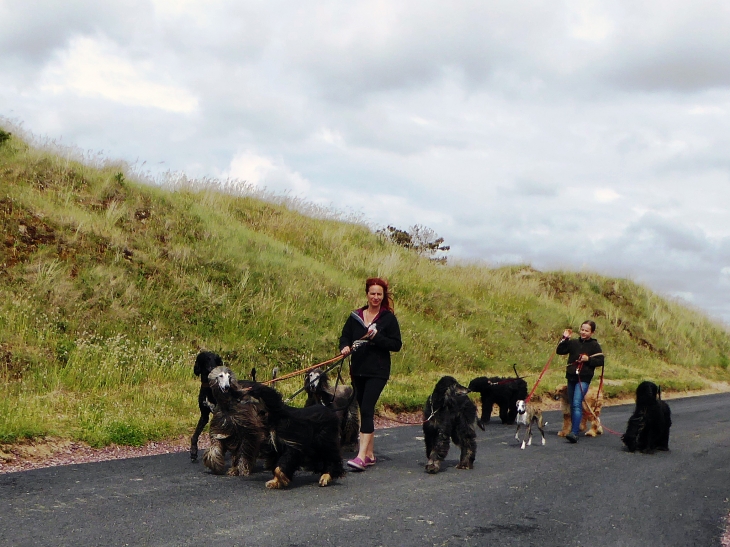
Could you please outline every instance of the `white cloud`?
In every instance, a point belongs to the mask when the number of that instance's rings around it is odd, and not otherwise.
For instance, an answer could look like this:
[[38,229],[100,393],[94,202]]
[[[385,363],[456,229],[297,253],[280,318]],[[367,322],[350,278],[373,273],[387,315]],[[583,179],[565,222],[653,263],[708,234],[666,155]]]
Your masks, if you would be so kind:
[[594,196],[597,201],[603,203],[609,203],[621,198],[620,194],[613,190],[608,188],[601,188],[594,191]]
[[228,169],[224,174],[224,178],[241,180],[254,187],[267,189],[274,192],[290,192],[298,196],[306,195],[311,189],[311,183],[300,174],[291,170],[283,164],[278,164],[268,157],[262,156],[252,151],[245,151],[236,155],[231,161]]
[[70,43],[68,49],[60,53],[55,61],[48,66],[41,75],[41,90],[56,94],[71,93],[90,98],[101,98],[130,107],[138,106],[155,108],[178,113],[190,113],[197,109],[198,99],[182,87],[154,82],[158,76],[156,67],[149,62],[135,63],[114,51],[114,46],[106,41],[85,37],[73,39]]
[[591,42],[600,42],[606,39],[610,34],[614,28],[613,20],[602,10],[602,4],[593,0],[588,1],[580,1],[575,3],[575,22],[570,29],[570,35],[579,39]]

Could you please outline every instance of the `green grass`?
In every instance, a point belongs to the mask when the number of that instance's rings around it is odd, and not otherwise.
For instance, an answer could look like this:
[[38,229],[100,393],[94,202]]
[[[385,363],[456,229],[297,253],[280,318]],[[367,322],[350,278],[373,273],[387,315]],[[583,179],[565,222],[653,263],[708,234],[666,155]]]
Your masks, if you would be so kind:
[[[277,365],[283,374],[334,357],[343,322],[351,309],[364,303],[364,278],[377,274],[390,279],[404,339],[403,351],[393,355],[393,375],[379,403],[397,410],[419,409],[440,375],[451,374],[463,382],[480,375],[511,375],[513,362],[532,386],[565,327],[576,329],[584,319],[593,318],[598,324],[597,336],[607,356],[608,397],[630,396],[639,381],[652,378],[667,391],[699,390],[728,379],[730,336],[727,330],[699,312],[663,298],[629,280],[566,271],[540,272],[526,265],[494,268],[471,264],[437,265],[385,240],[364,223],[300,201],[256,193],[225,194],[214,180],[193,185],[181,179],[166,185],[141,182],[122,164],[74,160],[66,150],[34,146],[13,136],[0,143],[0,386],[0,442],[51,436],[85,441],[98,447],[109,443],[134,444],[190,433],[196,421],[198,379],[191,374],[194,356],[202,348],[216,351],[243,378],[254,365],[262,379]],[[538,395],[563,383],[564,362],[557,359],[537,390]],[[276,384],[287,396],[302,385],[299,379]]]

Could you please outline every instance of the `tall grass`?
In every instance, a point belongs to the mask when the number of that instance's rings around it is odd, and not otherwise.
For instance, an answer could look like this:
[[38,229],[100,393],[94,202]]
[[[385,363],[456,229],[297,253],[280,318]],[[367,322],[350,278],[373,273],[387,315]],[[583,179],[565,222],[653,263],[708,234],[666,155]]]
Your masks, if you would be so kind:
[[[92,158],[77,162],[68,151],[30,144],[14,137],[0,145],[0,219],[4,244],[0,249],[0,442],[49,435],[80,439],[96,445],[118,442],[132,444],[190,432],[196,420],[198,380],[191,375],[194,356],[201,348],[215,350],[243,378],[255,366],[260,378],[268,378],[275,365],[283,374],[335,356],[340,329],[351,308],[364,303],[363,279],[374,274],[390,278],[404,341],[403,351],[393,355],[393,374],[380,403],[395,409],[419,409],[439,376],[450,373],[465,382],[478,375],[511,375],[513,362],[531,384],[552,352],[562,330],[592,317],[598,324],[598,337],[607,355],[608,397],[629,395],[641,379],[654,379],[666,390],[697,390],[727,380],[730,346],[728,331],[696,311],[664,299],[637,284],[592,273],[540,272],[526,265],[494,268],[476,264],[436,265],[383,239],[362,221],[291,198],[261,194],[234,181],[193,183],[179,176],[162,185],[138,181],[128,167]],[[538,395],[563,384],[563,363],[557,360],[537,390]],[[300,387],[300,379],[276,385],[287,396]]]

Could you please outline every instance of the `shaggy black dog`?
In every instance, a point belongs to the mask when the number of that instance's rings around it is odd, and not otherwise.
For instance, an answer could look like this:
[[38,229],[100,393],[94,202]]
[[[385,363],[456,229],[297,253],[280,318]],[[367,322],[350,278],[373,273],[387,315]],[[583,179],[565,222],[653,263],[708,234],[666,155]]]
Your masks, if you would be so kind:
[[359,407],[355,396],[353,387],[343,385],[331,386],[326,371],[320,368],[311,371],[305,376],[304,389],[308,396],[304,406],[322,405],[334,409],[340,420],[340,442],[343,450],[350,451],[355,450],[357,445],[360,425]]
[[517,414],[516,405],[518,400],[524,400],[528,397],[527,383],[519,377],[512,378],[494,377],[476,377],[469,383],[469,391],[480,393],[482,407],[481,414],[478,424],[482,428],[490,421],[493,405],[497,404],[499,408],[499,414],[502,424],[514,425]]
[[209,384],[208,376],[213,369],[224,365],[220,356],[213,352],[207,351],[201,351],[196,358],[194,368],[194,374],[201,377],[201,385],[198,396],[198,402],[200,413],[200,417],[193,435],[191,439],[190,450],[190,457],[192,462],[196,462],[198,458],[198,440],[201,433],[208,423],[211,412],[211,405],[215,405],[216,401]]
[[628,422],[626,431],[622,437],[622,441],[630,452],[639,451],[649,453],[659,450],[668,451],[669,433],[671,425],[671,412],[668,404],[661,400],[659,387],[652,382],[644,381],[636,389],[636,405],[633,413]]
[[461,448],[460,461],[456,469],[472,469],[476,453],[476,425],[477,411],[476,406],[468,397],[469,390],[460,384],[452,376],[444,376],[437,383],[432,394],[428,397],[424,409],[424,417],[423,430],[428,461],[425,467],[426,472],[433,474],[439,473],[442,462],[448,454],[451,440]]
[[321,405],[316,405],[304,408],[296,408],[286,405],[277,391],[262,384],[254,384],[245,390],[247,394],[261,402],[266,413],[266,418],[263,431],[267,446],[267,469],[273,471],[274,477],[265,484],[267,488],[277,489],[288,486],[297,470],[306,469],[320,474],[319,486],[327,486],[334,479],[344,476],[345,471],[343,466],[341,453],[339,420],[334,410]]
[[221,366],[213,369],[208,376],[210,389],[216,401],[210,426],[211,448],[204,453],[203,463],[216,474],[222,474],[225,470],[225,455],[231,453],[231,467],[228,471],[228,475],[249,475],[253,469],[266,435],[265,423],[267,418],[264,406],[260,401],[249,395],[246,388],[250,388],[254,383],[245,381],[238,382],[233,372],[227,367]]

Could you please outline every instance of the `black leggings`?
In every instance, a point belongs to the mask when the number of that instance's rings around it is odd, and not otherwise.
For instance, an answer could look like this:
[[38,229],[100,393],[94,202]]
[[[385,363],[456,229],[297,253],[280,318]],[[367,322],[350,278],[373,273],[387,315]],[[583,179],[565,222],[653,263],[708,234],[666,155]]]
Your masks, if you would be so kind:
[[354,376],[352,382],[360,409],[361,422],[360,429],[360,433],[368,434],[374,432],[374,423],[375,405],[387,382],[387,379],[370,377]]

